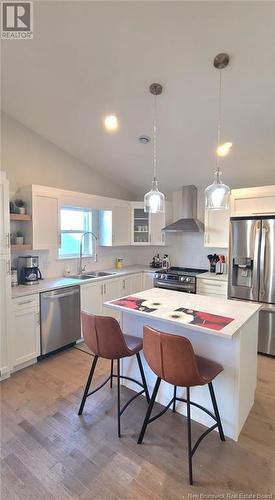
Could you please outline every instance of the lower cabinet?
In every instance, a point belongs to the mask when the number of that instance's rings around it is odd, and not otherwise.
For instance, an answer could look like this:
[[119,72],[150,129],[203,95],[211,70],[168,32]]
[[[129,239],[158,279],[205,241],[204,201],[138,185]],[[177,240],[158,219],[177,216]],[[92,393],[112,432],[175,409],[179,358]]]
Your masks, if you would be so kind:
[[86,311],[92,314],[99,315],[103,315],[112,316],[119,320],[119,314],[104,306],[104,302],[112,300],[117,298],[121,296],[121,278],[115,278],[108,280],[104,280],[93,283],[88,283],[81,286],[81,310]]
[[142,273],[136,273],[138,274],[128,275],[122,278],[115,278],[107,279],[93,283],[86,283],[81,286],[81,309],[93,314],[111,316],[119,320],[120,318],[120,314],[104,306],[104,302],[113,300],[118,298],[124,296],[139,292],[143,289],[143,280]]
[[154,286],[154,276],[155,272],[144,272],[143,275],[143,281],[142,288],[143,290],[147,290],[153,288]]
[[214,279],[201,278],[197,277],[197,294],[211,296],[216,296],[220,297],[227,298],[227,281],[218,280],[214,278]]
[[92,283],[81,285],[80,289],[81,293],[81,310],[97,315],[102,315],[103,300],[102,299],[102,282],[95,282],[97,283]]
[[138,274],[129,275],[124,278],[122,278],[122,286],[120,296],[125,296],[136,293],[142,291],[143,287],[143,280],[142,273],[136,273]]
[[[102,288],[103,294],[102,293],[103,302],[110,301],[119,298],[121,295],[121,278],[115,278],[108,280],[104,280],[102,284]],[[111,316],[118,320],[120,319],[120,313],[112,310],[108,308],[103,305],[103,314],[107,316]]]
[[40,320],[39,297],[38,293],[33,295],[27,296],[15,299],[12,300],[12,354],[13,352],[12,360],[13,370],[19,368],[19,366],[35,360],[40,354]]

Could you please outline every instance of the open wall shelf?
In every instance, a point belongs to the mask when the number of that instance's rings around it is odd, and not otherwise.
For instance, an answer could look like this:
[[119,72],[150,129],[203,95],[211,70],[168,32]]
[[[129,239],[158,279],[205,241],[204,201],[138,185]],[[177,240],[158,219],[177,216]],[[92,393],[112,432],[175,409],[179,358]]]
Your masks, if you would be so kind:
[[10,220],[13,221],[31,221],[31,215],[27,214],[15,214],[11,213],[10,216]]

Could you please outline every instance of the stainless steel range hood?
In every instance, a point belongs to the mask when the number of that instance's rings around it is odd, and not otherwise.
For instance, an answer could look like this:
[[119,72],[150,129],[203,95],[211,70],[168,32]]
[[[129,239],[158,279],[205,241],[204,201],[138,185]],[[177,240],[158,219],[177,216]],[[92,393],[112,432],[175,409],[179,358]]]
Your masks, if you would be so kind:
[[188,186],[184,186],[179,189],[173,193],[173,218],[174,222],[166,226],[162,231],[169,232],[203,232],[204,226],[202,222],[197,219],[197,188],[193,184]]

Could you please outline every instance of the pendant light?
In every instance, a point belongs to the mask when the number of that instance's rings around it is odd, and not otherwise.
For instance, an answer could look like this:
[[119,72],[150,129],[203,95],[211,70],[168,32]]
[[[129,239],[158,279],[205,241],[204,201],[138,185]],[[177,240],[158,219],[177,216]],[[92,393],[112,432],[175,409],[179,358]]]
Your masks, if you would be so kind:
[[205,189],[205,204],[206,208],[214,210],[221,210],[229,208],[230,189],[227,185],[223,184],[221,177],[222,175],[220,164],[220,158],[225,156],[229,153],[232,143],[221,144],[221,125],[222,103],[222,70],[229,64],[229,54],[221,53],[214,58],[214,67],[219,70],[219,86],[218,109],[218,119],[217,148],[216,152],[217,158],[216,170],[214,176],[214,182]]
[[154,83],[150,85],[149,89],[151,93],[154,97],[154,109],[153,132],[153,176],[152,187],[150,191],[144,195],[144,211],[151,213],[157,213],[164,212],[165,202],[165,195],[158,190],[158,184],[156,176],[157,158],[157,112],[156,97],[162,93],[163,88],[159,83]]

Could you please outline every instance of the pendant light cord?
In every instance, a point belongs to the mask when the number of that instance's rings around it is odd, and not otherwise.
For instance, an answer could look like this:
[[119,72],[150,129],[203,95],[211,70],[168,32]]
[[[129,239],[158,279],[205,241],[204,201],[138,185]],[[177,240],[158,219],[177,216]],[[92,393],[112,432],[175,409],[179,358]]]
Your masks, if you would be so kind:
[[[222,71],[220,68],[219,73],[219,82],[218,101],[218,121],[217,140],[217,147],[221,146],[220,145],[221,139],[221,130],[222,110]],[[220,169],[220,158],[218,154],[217,155],[217,170],[219,173]]]
[[153,180],[156,181],[156,177],[157,157],[157,110],[156,95],[154,95],[154,111],[153,130]]

